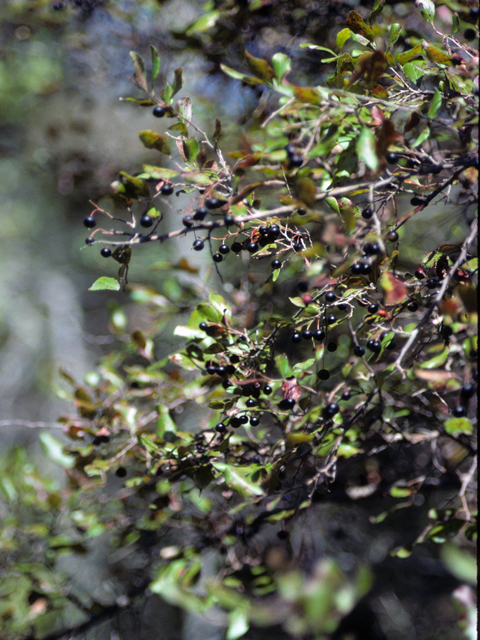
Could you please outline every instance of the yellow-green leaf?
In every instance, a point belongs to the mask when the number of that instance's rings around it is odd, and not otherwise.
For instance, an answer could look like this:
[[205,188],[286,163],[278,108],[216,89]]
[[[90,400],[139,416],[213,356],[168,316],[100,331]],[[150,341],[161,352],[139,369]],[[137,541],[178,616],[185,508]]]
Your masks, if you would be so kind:
[[115,278],[107,277],[100,277],[95,281],[89,289],[91,291],[108,290],[112,290],[116,291],[120,290],[120,284]]
[[167,155],[171,154],[170,153],[170,148],[167,139],[162,135],[150,130],[142,130],[139,135],[140,139],[146,148],[156,150]]
[[257,58],[252,55],[245,49],[245,56],[247,65],[254,76],[266,82],[271,82],[271,81],[275,74],[274,69],[268,64],[266,60],[259,58]]

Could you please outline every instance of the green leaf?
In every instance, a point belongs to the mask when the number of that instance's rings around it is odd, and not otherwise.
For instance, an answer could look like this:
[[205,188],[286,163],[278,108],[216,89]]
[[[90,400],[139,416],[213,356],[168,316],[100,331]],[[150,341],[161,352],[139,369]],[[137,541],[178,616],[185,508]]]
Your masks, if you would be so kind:
[[434,95],[430,104],[429,110],[428,113],[428,117],[433,118],[435,118],[440,107],[442,102],[442,97],[440,92],[437,87],[436,89],[435,87]]
[[221,15],[221,11],[215,10],[204,14],[192,24],[188,26],[184,33],[188,36],[190,36],[196,33],[203,33],[209,30],[214,27]]
[[244,609],[234,609],[229,615],[229,622],[228,629],[226,635],[226,640],[237,640],[246,634],[249,629],[249,623],[247,614]]
[[430,0],[415,0],[415,5],[420,8],[421,13],[424,18],[429,22],[433,24],[433,21],[435,13],[435,4]]
[[451,543],[445,543],[441,548],[441,557],[443,561],[450,573],[463,583],[467,582],[473,585],[477,585],[477,564],[475,556],[463,550]]
[[459,19],[458,14],[454,12],[452,18],[452,35],[456,35],[455,34],[460,28],[460,23]]
[[325,197],[325,201],[334,212],[340,215],[340,209],[336,198],[330,196],[326,198]]
[[156,432],[158,436],[165,439],[166,433],[175,434],[177,430],[176,424],[170,416],[169,409],[162,405],[157,405],[158,415],[157,421]]
[[152,98],[143,99],[139,99],[131,97],[126,97],[124,98],[120,97],[119,100],[122,101],[130,102],[142,107],[150,107],[155,105],[156,104],[155,100],[151,99]]
[[266,60],[259,58],[257,58],[245,50],[245,57],[247,65],[256,78],[258,78],[263,81],[270,83],[275,74],[273,68],[268,64]]
[[65,453],[63,444],[56,438],[48,432],[42,432],[39,437],[41,447],[44,454],[57,464],[65,468],[72,468],[75,464],[75,457],[66,453]]
[[416,46],[409,50],[397,56],[397,63],[402,66],[414,58],[422,55],[423,51],[421,43],[416,45]]
[[150,46],[151,53],[152,69],[152,84],[154,83],[153,82],[157,77],[159,73],[161,64],[160,57],[157,50],[155,46],[151,45]]
[[239,492],[241,495],[248,496],[260,496],[264,495],[264,492],[260,485],[252,482],[247,478],[250,476],[257,470],[257,466],[255,465],[247,467],[235,466],[231,466],[226,463],[214,460],[212,464],[215,469],[224,475],[227,485]]
[[143,173],[138,175],[137,177],[143,179],[148,179],[163,180],[170,181],[171,179],[179,174],[179,171],[171,169],[149,165],[143,165]]
[[455,435],[459,433],[463,433],[469,435],[473,434],[473,427],[469,419],[465,417],[460,418],[451,418],[444,423],[444,427],[446,432],[450,435]]
[[353,34],[353,32],[348,28],[344,28],[337,34],[336,41],[337,46],[339,50],[341,50],[346,42],[350,39]]
[[284,379],[292,375],[292,369],[290,366],[287,356],[283,355],[276,356],[276,364],[279,370],[280,375]]
[[151,130],[142,130],[139,134],[140,139],[146,148],[151,149],[157,150],[166,155],[170,155],[170,147],[166,138],[160,134],[157,133]]
[[375,171],[377,170],[379,162],[375,149],[375,137],[373,131],[364,126],[357,141],[356,148],[359,159],[363,161],[370,170]]
[[426,126],[412,145],[414,148],[419,146],[429,138],[430,136],[431,131],[429,126]]
[[391,25],[390,30],[389,40],[388,43],[387,50],[391,48],[397,41],[400,36],[401,32],[404,26],[398,23],[395,23]]
[[184,80],[183,69],[181,67],[174,69],[174,82],[172,88],[172,97],[181,90],[184,84]]
[[134,63],[134,79],[139,86],[146,92],[148,92],[145,70],[145,65],[142,57],[138,53],[131,51],[130,55]]
[[89,289],[90,291],[109,290],[119,291],[121,287],[119,282],[115,278],[107,277],[100,277],[95,281]]
[[420,78],[424,75],[424,71],[415,65],[409,62],[404,64],[403,69],[405,75],[411,82],[415,84],[419,78]]
[[286,54],[282,53],[275,53],[272,58],[272,64],[275,74],[276,78],[280,81],[290,72],[291,68],[291,60]]
[[375,21],[378,16],[382,11],[384,7],[385,3],[385,0],[375,0],[373,8],[369,15],[367,19],[368,19],[369,24],[372,25]]

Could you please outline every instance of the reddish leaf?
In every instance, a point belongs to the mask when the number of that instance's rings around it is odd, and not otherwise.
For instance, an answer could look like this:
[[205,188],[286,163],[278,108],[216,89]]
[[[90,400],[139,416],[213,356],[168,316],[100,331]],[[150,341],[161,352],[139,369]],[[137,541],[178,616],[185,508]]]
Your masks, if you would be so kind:
[[408,294],[407,288],[401,281],[388,271],[385,271],[382,277],[381,282],[382,289],[384,290],[384,301],[386,306],[401,304],[406,298]]
[[366,38],[372,42],[374,41],[375,35],[373,29],[365,23],[362,17],[359,13],[355,11],[351,11],[346,21],[347,26],[355,33],[360,35]]
[[301,397],[301,391],[296,379],[294,376],[291,376],[285,380],[282,384],[282,389],[283,399],[292,399],[296,401]]

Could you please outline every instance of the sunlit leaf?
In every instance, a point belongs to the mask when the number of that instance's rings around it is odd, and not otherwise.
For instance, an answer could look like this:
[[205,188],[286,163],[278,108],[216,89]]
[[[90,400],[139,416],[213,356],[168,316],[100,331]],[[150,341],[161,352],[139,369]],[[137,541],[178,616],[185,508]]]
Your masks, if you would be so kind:
[[104,276],[97,279],[88,290],[92,291],[107,290],[119,291],[121,287],[119,282],[114,278]]
[[379,161],[376,152],[375,136],[371,129],[363,127],[357,142],[356,147],[358,158],[363,161],[370,170],[376,171],[379,165]]
[[419,7],[422,15],[428,22],[433,23],[435,12],[435,3],[431,0],[415,0],[415,6]]
[[75,463],[75,457],[65,452],[64,445],[55,437],[44,430],[39,437],[41,447],[45,455],[57,464],[65,468],[72,468]]
[[151,55],[152,67],[152,84],[155,79],[156,79],[158,75],[160,70],[161,62],[160,57],[156,48],[156,47],[150,44]]
[[168,155],[171,153],[169,144],[166,138],[160,134],[155,132],[151,130],[142,130],[139,134],[140,139],[144,146],[149,149],[153,149],[159,151],[164,154]]

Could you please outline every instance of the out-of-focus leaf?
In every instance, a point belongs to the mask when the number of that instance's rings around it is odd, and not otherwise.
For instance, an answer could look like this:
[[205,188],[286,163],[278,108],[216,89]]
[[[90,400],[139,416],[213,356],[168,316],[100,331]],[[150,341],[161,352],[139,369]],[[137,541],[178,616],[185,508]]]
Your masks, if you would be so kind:
[[95,281],[89,289],[90,291],[109,290],[120,291],[120,284],[115,278],[107,277],[100,277]]
[[338,32],[336,39],[337,48],[341,51],[344,45],[352,35],[352,31],[348,28],[345,28]]
[[177,430],[177,426],[173,420],[170,416],[169,409],[163,405],[158,405],[157,407],[158,415],[157,419],[156,432],[158,436],[165,439],[166,433],[175,434]]
[[310,178],[301,176],[303,177],[298,178],[295,185],[297,197],[309,207],[313,207],[315,203],[316,190],[316,186],[314,181]]
[[368,17],[368,21],[371,26],[375,21],[378,16],[382,11],[384,7],[385,3],[385,0],[375,0],[372,11],[370,13]]
[[156,47],[150,44],[151,55],[152,67],[152,84],[155,79],[156,79],[158,75],[160,70],[161,62],[160,57],[156,48]]
[[224,475],[227,485],[239,492],[241,495],[248,496],[260,496],[264,494],[264,491],[260,485],[248,480],[253,474],[256,469],[252,467],[232,466],[220,461],[215,460],[211,463],[215,469]]
[[272,58],[272,63],[273,69],[275,73],[276,78],[280,81],[290,72],[291,68],[291,61],[289,57],[283,53],[279,52],[274,54]]
[[384,291],[384,297],[385,305],[397,305],[403,302],[406,298],[408,294],[408,290],[404,283],[388,271],[385,271],[381,279],[381,286]]
[[448,55],[432,45],[426,45],[424,51],[425,55],[430,62],[443,65],[450,66],[452,62],[452,58]]
[[359,13],[355,11],[351,11],[346,21],[347,26],[355,33],[367,38],[370,42],[374,42],[375,36],[373,29],[365,23],[362,17]]
[[463,550],[451,543],[445,543],[441,548],[441,557],[443,561],[450,573],[463,583],[468,583],[475,586],[477,583],[477,564],[475,556]]
[[473,434],[473,427],[471,423],[468,418],[464,417],[460,418],[451,418],[444,423],[444,427],[446,432],[450,435],[455,435],[459,433],[463,433],[469,435]]
[[170,147],[168,142],[166,138],[160,134],[155,132],[151,130],[142,130],[139,134],[140,139],[144,146],[149,149],[153,149],[159,151],[164,154],[170,155]]
[[170,181],[171,179],[179,174],[179,171],[162,167],[158,167],[150,165],[143,165],[143,172],[136,177],[143,179],[152,179]]
[[130,55],[134,64],[134,79],[139,86],[146,92],[148,91],[145,70],[145,65],[142,57],[137,53],[131,50]]
[[415,6],[419,7],[422,15],[428,22],[433,23],[435,12],[435,3],[431,0],[415,0]]
[[72,468],[75,463],[75,457],[66,453],[65,453],[63,444],[56,438],[48,432],[42,432],[39,437],[40,444],[44,454],[54,462],[65,468]]
[[184,84],[184,80],[183,69],[181,67],[174,69],[174,82],[172,88],[172,97],[181,90]]
[[411,60],[416,57],[421,56],[423,52],[421,43],[416,45],[416,46],[409,50],[397,56],[397,63],[403,67],[403,65]]
[[442,97],[440,92],[437,87],[436,89],[435,87],[434,95],[431,101],[428,113],[428,117],[433,118],[435,118],[440,107],[442,102]]
[[358,158],[363,161],[368,168],[373,171],[376,171],[379,165],[379,161],[376,152],[375,136],[371,129],[363,127],[357,142],[356,147]]
[[252,55],[245,49],[245,57],[247,65],[256,78],[258,78],[263,81],[270,83],[275,74],[274,69],[268,64],[266,60],[259,58],[257,58]]
[[120,101],[130,102],[138,105],[139,106],[146,107],[150,107],[156,105],[156,101],[150,98],[143,99],[139,99],[131,97],[127,97],[123,98],[119,98]]

